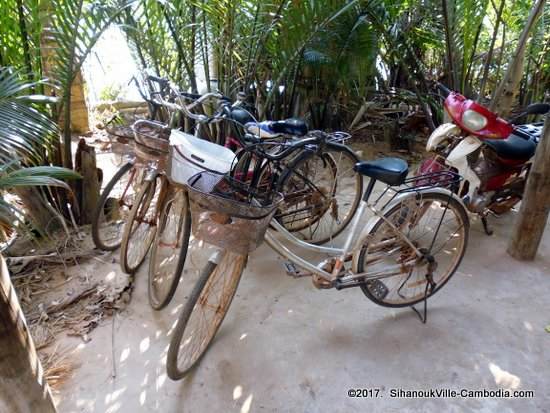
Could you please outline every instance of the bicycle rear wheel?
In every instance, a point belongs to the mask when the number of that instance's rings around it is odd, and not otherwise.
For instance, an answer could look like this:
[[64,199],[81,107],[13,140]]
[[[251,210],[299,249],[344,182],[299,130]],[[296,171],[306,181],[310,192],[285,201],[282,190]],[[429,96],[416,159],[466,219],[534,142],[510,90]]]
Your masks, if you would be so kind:
[[[376,304],[388,307],[401,307],[413,305],[436,293],[448,282],[460,264],[466,250],[469,230],[469,222],[467,214],[462,204],[454,198],[440,192],[422,191],[418,197],[415,192],[392,207],[372,227],[358,258],[357,269],[358,273],[368,272],[381,274],[386,271],[389,275],[367,281],[361,285],[362,292]],[[388,223],[388,221],[402,232],[419,249],[423,249],[434,258],[437,266],[432,276],[436,288],[427,289],[428,280],[426,276],[428,263],[424,261],[414,262],[416,257],[412,248],[398,236]],[[389,268],[400,268],[392,272]]]
[[278,190],[285,196],[284,204],[277,213],[275,217],[288,231],[308,242],[316,244],[322,244],[332,240],[336,237],[347,227],[357,210],[362,194],[362,176],[354,171],[354,165],[358,162],[358,158],[350,151],[345,148],[329,145],[320,153],[312,154],[304,153],[288,166],[287,172],[283,174]]
[[248,256],[235,254],[225,250],[221,254],[218,264],[209,260],[195,286],[178,319],[169,347],[167,357],[167,374],[171,379],[176,380],[182,379],[200,360],[208,349],[228,310],[237,288],[243,271],[246,265]]
[[117,249],[121,245],[124,224],[128,217],[136,196],[135,188],[139,173],[132,163],[128,162],[120,168],[108,183],[102,192],[94,211],[92,219],[92,238],[97,248],[107,251],[112,251]]
[[156,310],[164,308],[171,300],[177,288],[184,266],[187,254],[191,229],[191,220],[187,192],[182,189],[171,187],[159,209],[158,227],[151,250],[149,264],[149,272],[148,293],[150,306]]
[[155,236],[157,225],[157,206],[162,188],[165,184],[164,179],[160,174],[151,180],[146,180],[137,196],[125,226],[121,245],[120,260],[121,267],[123,271],[129,274],[136,272],[143,262],[147,254]]

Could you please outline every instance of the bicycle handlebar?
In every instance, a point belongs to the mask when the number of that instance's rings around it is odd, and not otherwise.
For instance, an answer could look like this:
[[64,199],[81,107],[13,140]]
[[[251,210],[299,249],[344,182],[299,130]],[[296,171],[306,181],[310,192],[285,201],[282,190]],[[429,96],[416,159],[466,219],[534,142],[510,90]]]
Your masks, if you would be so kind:
[[167,85],[169,82],[169,80],[165,78],[159,77],[152,75],[147,75],[147,79],[158,83],[161,85]]
[[[190,111],[207,100],[213,98],[221,99],[225,96],[216,92],[212,92],[202,95],[198,95],[179,91],[176,86],[167,80],[167,85],[177,100],[180,100],[180,103],[167,102],[161,94],[159,94],[156,99],[157,103],[169,109],[183,112],[188,117],[201,123],[205,123],[209,121],[209,117],[201,114],[196,114]],[[181,102],[182,98],[195,99],[192,103],[186,105]]]

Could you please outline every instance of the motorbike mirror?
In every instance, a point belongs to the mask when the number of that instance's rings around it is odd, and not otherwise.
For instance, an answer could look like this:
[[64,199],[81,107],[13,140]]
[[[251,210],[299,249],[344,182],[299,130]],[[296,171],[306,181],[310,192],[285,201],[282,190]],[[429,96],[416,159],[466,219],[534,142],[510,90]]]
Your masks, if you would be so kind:
[[542,114],[540,115],[550,112],[550,104],[544,103],[535,103],[528,106],[522,111],[517,115],[513,117],[510,121],[512,123],[520,118],[524,116],[531,115]]
[[534,114],[545,114],[549,112],[550,110],[550,104],[546,103],[536,103],[528,106],[524,111],[525,115]]
[[441,83],[437,82],[436,87],[443,93],[444,97],[447,97],[451,92],[451,90]]

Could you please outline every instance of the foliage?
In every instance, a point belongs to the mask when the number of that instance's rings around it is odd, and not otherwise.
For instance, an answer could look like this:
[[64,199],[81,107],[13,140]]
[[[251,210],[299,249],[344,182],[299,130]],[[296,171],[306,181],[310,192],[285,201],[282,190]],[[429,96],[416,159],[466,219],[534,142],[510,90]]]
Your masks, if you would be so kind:
[[[63,113],[64,129],[68,130],[70,111],[70,86],[82,63],[101,34],[109,24],[116,23],[123,29],[139,64],[158,75],[171,77],[185,88],[196,92],[216,88],[233,97],[238,91],[245,91],[260,117],[302,116],[308,118],[314,126],[327,127],[350,121],[359,106],[377,94],[395,88],[412,90],[420,103],[436,106],[430,96],[429,80],[435,78],[473,97],[484,98],[491,95],[502,78],[533,2],[527,0],[309,0],[102,0],[2,0],[6,12],[0,18],[0,62],[14,66],[38,79],[45,75],[57,83],[62,99],[56,115]],[[550,81],[550,5],[547,4],[545,14],[534,29],[521,86],[519,104],[543,100]],[[49,58],[41,58],[40,47],[53,52]]]
[[[390,88],[405,88],[415,92],[419,101],[435,106],[430,97],[429,79],[437,78],[473,97],[478,97],[482,83],[484,90],[495,90],[530,7],[529,1],[510,2],[494,0],[368,0],[355,1],[335,0],[300,1],[282,0],[261,1],[229,0],[177,0],[170,2],[155,0],[138,0],[125,10],[120,21],[138,61],[158,74],[176,79],[183,87],[196,90],[205,81],[205,89],[218,88],[225,94],[232,96],[238,91],[247,92],[260,117],[276,118],[294,115],[308,118],[314,126],[333,126],[333,119],[349,118],[346,112],[372,95]],[[550,20],[546,17],[537,25],[531,47],[532,61],[544,65],[548,58],[548,24]],[[532,91],[529,100],[542,100],[548,81],[548,74],[535,75],[525,72],[522,86]],[[522,103],[527,103],[527,97],[523,94]]]
[[40,164],[45,160],[47,151],[51,149],[51,141],[57,132],[57,126],[43,113],[36,108],[39,103],[52,102],[52,99],[45,96],[25,93],[33,90],[41,82],[27,82],[22,79],[20,74],[8,68],[0,68],[0,232],[4,235],[9,233],[11,228],[18,223],[23,223],[23,214],[11,203],[6,201],[4,196],[7,191],[15,188],[44,186],[69,188],[63,180],[78,178],[78,174],[68,169],[52,166],[38,166],[24,167],[30,164]]
[[52,98],[39,95],[30,94],[41,82],[26,82],[21,78],[21,74],[10,69],[0,67],[0,162],[6,163],[17,157],[24,158],[29,163],[39,164],[44,160],[46,151],[51,147],[51,142],[58,132],[57,127],[47,116],[36,107],[36,103],[43,102],[55,102]]
[[122,89],[120,85],[115,85],[111,84],[103,88],[100,92],[100,93],[99,97],[101,101],[113,101],[118,99],[122,91]]
[[42,26],[40,8],[41,0],[1,0],[0,3],[0,29],[0,67],[12,66],[18,68],[27,76],[29,80],[37,80],[41,78],[42,64],[41,65],[40,45]]

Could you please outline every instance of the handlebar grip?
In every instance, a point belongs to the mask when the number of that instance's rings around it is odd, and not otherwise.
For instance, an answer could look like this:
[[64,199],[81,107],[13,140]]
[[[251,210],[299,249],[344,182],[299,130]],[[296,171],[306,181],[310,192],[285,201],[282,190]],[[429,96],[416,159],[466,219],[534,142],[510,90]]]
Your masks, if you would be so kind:
[[168,79],[160,77],[155,76],[153,75],[149,75],[148,74],[147,79],[158,83],[162,85],[166,84],[169,82]]
[[[199,99],[204,95],[186,92],[179,92],[179,95],[184,98],[189,100],[193,100],[194,101]],[[231,102],[231,99],[228,97],[224,95],[222,95],[220,99],[224,101]]]
[[185,92],[179,92],[179,95],[184,98],[185,98],[192,100],[196,100],[198,99],[203,95],[191,93]]

